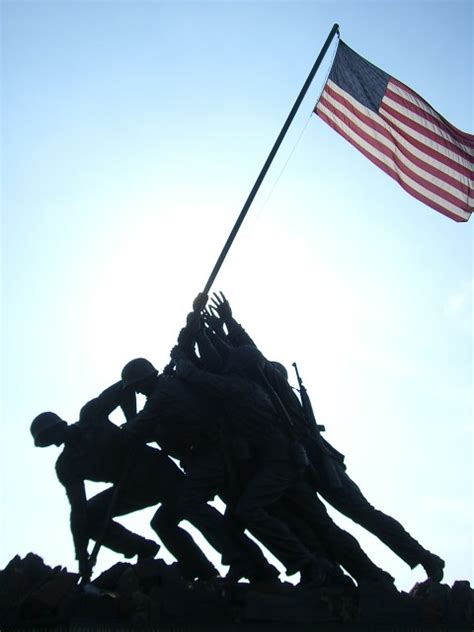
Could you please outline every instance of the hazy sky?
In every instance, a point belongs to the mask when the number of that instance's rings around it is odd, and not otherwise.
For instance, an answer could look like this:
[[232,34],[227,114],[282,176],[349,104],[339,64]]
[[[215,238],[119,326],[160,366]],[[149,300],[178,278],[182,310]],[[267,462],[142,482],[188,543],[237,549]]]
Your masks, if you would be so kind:
[[[67,499],[53,469],[59,449],[35,449],[28,431],[32,418],[47,409],[74,423],[83,404],[119,378],[122,366],[133,357],[146,356],[162,369],[196,293],[202,289],[229,232],[332,25],[339,22],[343,40],[360,54],[417,91],[454,125],[465,131],[473,131],[473,5],[470,1],[276,2],[2,1],[2,313],[1,568],[16,554],[39,553],[48,564],[75,568]],[[311,112],[323,85],[335,48],[333,43],[214,287],[227,293],[236,314],[265,354],[290,366],[296,360],[328,439],[345,454],[348,471],[374,505],[397,518],[423,545],[446,559],[446,580],[473,579],[472,270],[473,223],[459,224],[418,203]],[[369,555],[396,578],[398,587],[408,591],[425,573],[411,570],[373,537],[335,513],[335,520],[356,535]],[[150,538],[149,510],[123,520]],[[104,549],[99,556],[98,572],[122,558]]]

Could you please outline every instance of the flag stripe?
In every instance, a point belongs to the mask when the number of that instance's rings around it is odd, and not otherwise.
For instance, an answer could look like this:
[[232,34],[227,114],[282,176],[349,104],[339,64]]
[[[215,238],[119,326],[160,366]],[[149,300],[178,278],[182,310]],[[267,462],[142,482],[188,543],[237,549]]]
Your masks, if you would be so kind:
[[463,143],[464,143],[469,147],[474,148],[474,135],[463,131],[453,125],[435,110],[432,106],[413,90],[395,78],[394,77],[390,77],[391,86],[394,91],[398,90],[400,94],[410,100],[415,100],[418,106],[423,109],[429,114],[442,120],[453,136],[461,138]]
[[[390,130],[390,133],[397,137],[399,141],[409,145],[416,151],[430,159],[438,162],[438,168],[442,168],[441,164],[449,168],[451,175],[456,176],[458,173],[463,175],[469,187],[474,188],[471,169],[462,165],[448,156],[442,147],[439,152],[435,149],[433,144],[430,146],[418,140],[412,135],[399,127],[395,127],[379,116],[375,114],[375,119],[382,125]],[[332,82],[328,82],[323,95],[332,89],[342,95],[345,99],[349,99],[359,110],[368,111],[359,102]]]
[[[465,170],[466,174],[460,173],[458,169],[449,167],[422,151],[411,145],[410,140],[400,134],[372,111],[361,104],[334,84],[329,81],[321,100],[327,99],[337,101],[347,115],[356,117],[360,121],[384,136],[394,145],[393,149],[405,155],[408,161],[413,163],[413,167],[417,166],[437,178],[441,180],[451,187],[458,189],[465,197],[472,191],[473,185],[467,176],[469,170]],[[455,167],[459,166],[454,163]]]
[[470,218],[470,213],[464,211],[450,204],[443,200],[440,201],[416,187],[416,182],[413,186],[409,181],[401,179],[398,171],[374,154],[372,148],[369,149],[358,143],[351,134],[349,129],[344,131],[345,125],[341,122],[339,118],[333,118],[330,112],[326,114],[324,105],[320,108],[318,104],[318,115],[330,126],[353,145],[371,161],[400,184],[403,188],[413,196],[430,207],[456,221],[465,221]]
[[428,136],[413,129],[413,127],[406,125],[398,118],[385,111],[380,115],[381,119],[388,123],[392,127],[394,127],[408,139],[416,141],[418,146],[422,151],[426,151],[426,148],[431,149],[433,157],[440,156],[445,156],[456,169],[461,168],[471,180],[472,178],[472,168],[466,160],[457,154],[428,138]]
[[420,117],[399,107],[395,104],[391,105],[388,100],[384,96],[379,112],[382,117],[388,114],[393,122],[396,120],[412,129],[416,132],[423,135],[430,140],[449,151],[451,155],[458,157],[466,167],[472,167],[474,164],[470,155],[463,149],[461,145],[452,141],[452,137],[442,133],[440,130],[433,125],[428,125],[427,122]]
[[383,135],[378,133],[373,127],[369,127],[354,120],[350,113],[344,114],[340,108],[336,107],[325,98],[319,102],[318,111],[322,106],[327,117],[331,116],[333,120],[337,120],[340,128],[351,138],[351,142],[358,148],[362,147],[390,168],[390,174],[403,186],[402,182],[406,182],[420,192],[424,190],[427,196],[435,200],[447,208],[458,207],[463,211],[470,211],[466,197],[454,189],[455,195],[443,188],[443,182],[440,187],[434,180],[429,180],[407,167],[406,161],[398,154],[396,146]]
[[375,150],[383,154],[404,174],[434,194],[454,204],[460,205],[465,210],[469,210],[469,203],[468,196],[454,187],[449,186],[434,177],[427,179],[427,171],[409,163],[405,155],[401,153],[389,135],[377,131],[374,127],[354,118],[348,110],[345,114],[340,104],[335,105],[325,98],[320,101],[333,115],[337,117],[364,141],[373,146]]
[[[433,115],[431,112],[427,112],[418,102],[408,100],[404,94],[399,90],[395,90],[391,81],[385,95],[384,102],[389,103],[395,109],[403,109],[407,114],[412,113],[416,115],[421,123],[427,125],[432,124],[442,136],[446,134],[453,136],[453,132],[452,127],[442,117]],[[461,135],[455,134],[456,142],[467,154],[471,160],[474,156],[474,152],[472,146],[466,145],[465,140]]]

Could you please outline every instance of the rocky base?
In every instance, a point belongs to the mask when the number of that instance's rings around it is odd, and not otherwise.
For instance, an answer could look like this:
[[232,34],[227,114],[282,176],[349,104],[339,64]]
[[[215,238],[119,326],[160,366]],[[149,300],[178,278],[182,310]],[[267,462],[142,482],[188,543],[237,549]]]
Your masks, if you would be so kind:
[[30,553],[23,560],[17,555],[0,574],[0,630],[121,630],[144,629],[150,632],[203,632],[208,630],[258,632],[265,631],[366,630],[472,630],[474,626],[474,592],[468,581],[456,581],[452,587],[427,581],[416,585],[409,593],[388,592],[374,585],[354,587],[349,583],[343,588],[327,588],[311,589],[285,584],[250,585],[243,583],[227,585],[218,583],[195,582],[191,584],[181,579],[175,564],[169,566],[161,560],[151,560],[141,564],[117,563],[87,586],[79,586],[79,576],[60,567],[51,568],[37,555]]

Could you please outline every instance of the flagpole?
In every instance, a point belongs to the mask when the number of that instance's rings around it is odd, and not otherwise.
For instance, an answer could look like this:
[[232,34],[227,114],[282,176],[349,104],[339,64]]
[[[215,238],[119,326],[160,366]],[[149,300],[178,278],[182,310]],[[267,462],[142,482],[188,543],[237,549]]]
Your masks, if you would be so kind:
[[298,96],[262,169],[246,201],[224,246],[204,288],[203,293],[207,295],[218,273],[229,250],[246,215],[259,189],[270,166],[292,122],[319,67],[336,33],[339,33],[339,24],[334,24],[301,90]]

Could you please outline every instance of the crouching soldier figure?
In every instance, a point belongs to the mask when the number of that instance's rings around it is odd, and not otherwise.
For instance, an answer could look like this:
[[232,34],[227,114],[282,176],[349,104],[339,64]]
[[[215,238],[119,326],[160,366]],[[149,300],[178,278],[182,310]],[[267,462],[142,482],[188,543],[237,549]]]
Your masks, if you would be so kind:
[[[157,543],[131,532],[112,518],[162,503],[150,524],[164,545],[177,560],[183,577],[207,579],[217,575],[217,571],[197,546],[187,531],[179,527],[175,505],[184,476],[172,460],[159,450],[130,440],[129,436],[108,419],[108,415],[120,405],[127,418],[133,416],[136,404],[124,401],[130,394],[124,391],[121,381],[108,388],[81,409],[79,422],[69,425],[55,413],[47,412],[38,415],[31,424],[31,431],[36,447],[65,446],[56,463],[56,472],[59,480],[64,486],[71,506],[70,523],[80,574],[86,582],[90,578],[93,563],[90,559],[87,550],[89,539],[100,540],[103,545],[130,558],[137,555],[139,561],[154,557],[160,548]],[[111,487],[87,500],[84,480],[113,483]]]

